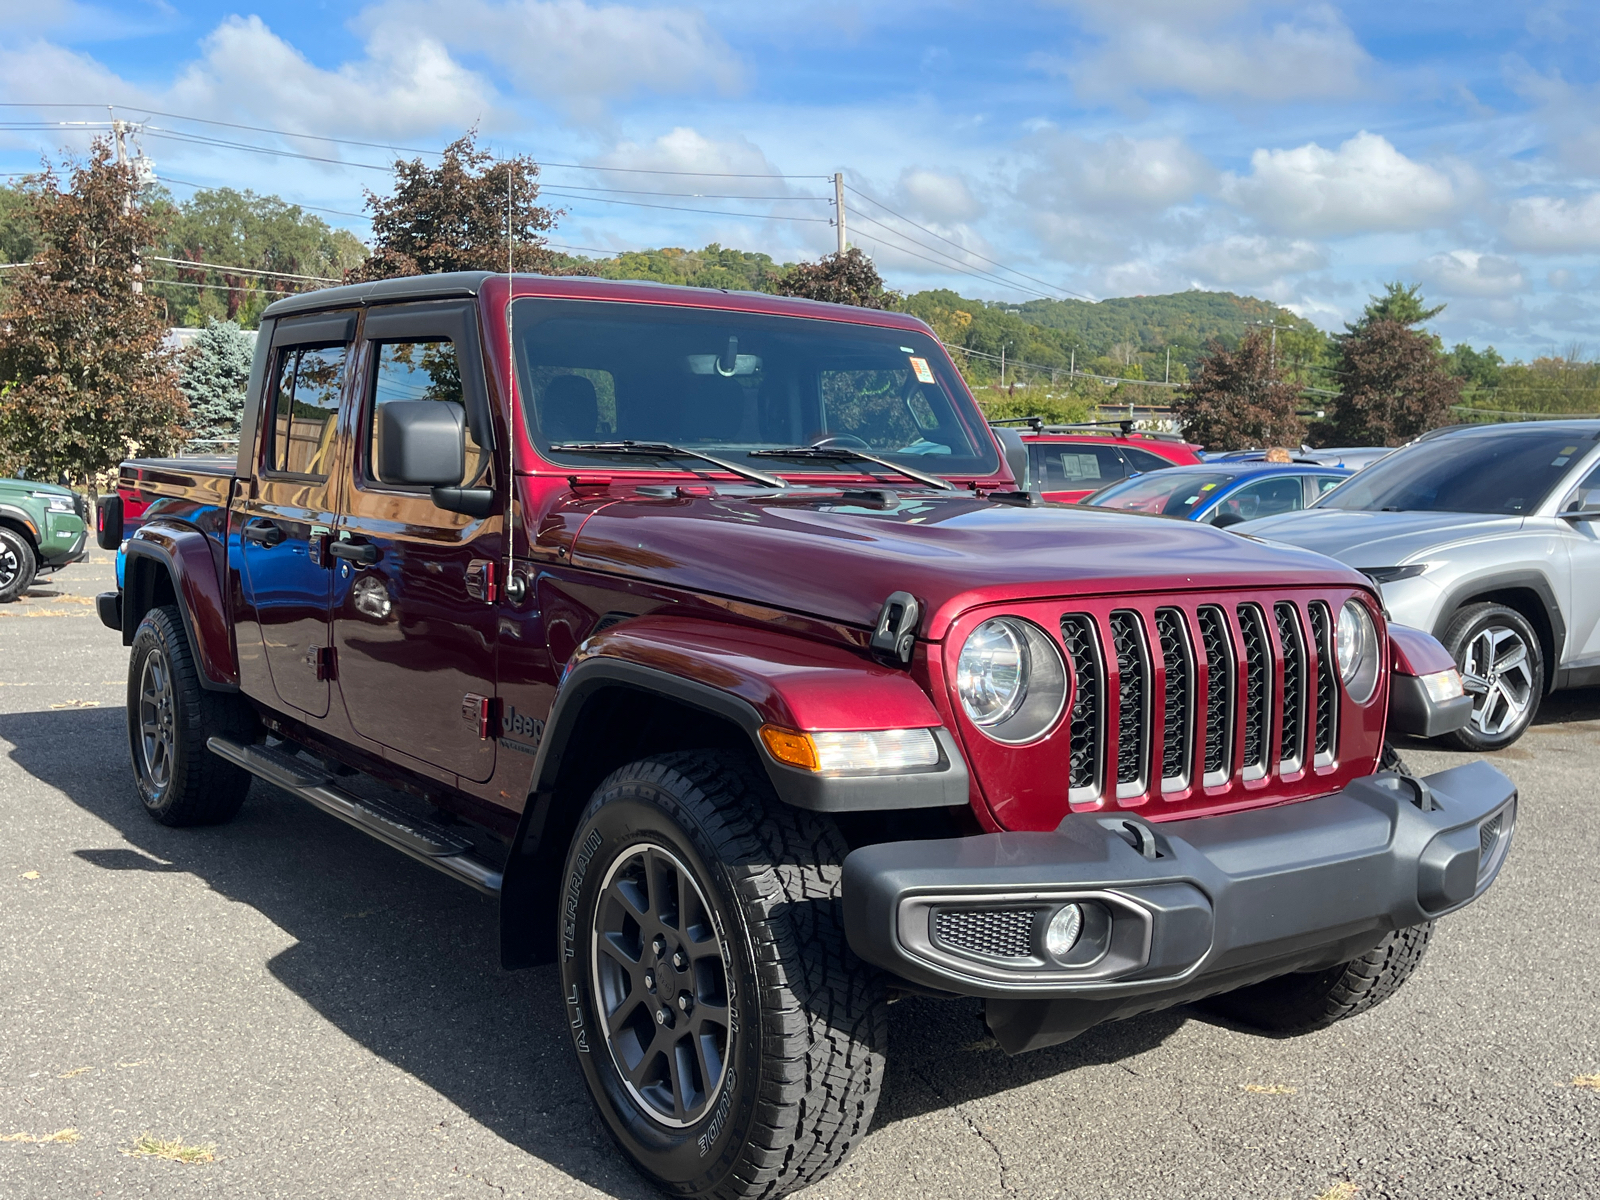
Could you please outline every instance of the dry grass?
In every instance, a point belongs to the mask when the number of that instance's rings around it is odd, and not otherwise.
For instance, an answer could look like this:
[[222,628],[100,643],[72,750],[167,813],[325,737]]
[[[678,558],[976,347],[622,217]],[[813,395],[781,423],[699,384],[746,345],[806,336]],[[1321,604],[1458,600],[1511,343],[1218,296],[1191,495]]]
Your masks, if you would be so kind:
[[147,1133],[137,1139],[131,1147],[126,1148],[121,1152],[130,1157],[151,1157],[190,1165],[215,1161],[215,1144],[189,1145],[178,1139],[164,1140]]
[[8,1135],[0,1135],[0,1142],[17,1142],[35,1144],[71,1144],[80,1140],[80,1136],[76,1128],[66,1128],[51,1134],[37,1135],[21,1132]]
[[1291,1086],[1279,1084],[1263,1085],[1265,1084],[1241,1084],[1242,1089],[1247,1093],[1269,1095],[1293,1095],[1297,1094],[1298,1089]]
[[26,880],[36,880],[41,878],[41,873],[36,870],[31,870],[22,873],[20,877]]
[[1351,1200],[1360,1190],[1358,1186],[1348,1181],[1338,1181],[1318,1196],[1315,1200]]
[[1569,1085],[1573,1087],[1600,1091],[1600,1073],[1591,1075],[1580,1075],[1573,1078]]
[[67,1071],[58,1076],[62,1079],[70,1079],[88,1072],[94,1068],[86,1066]]

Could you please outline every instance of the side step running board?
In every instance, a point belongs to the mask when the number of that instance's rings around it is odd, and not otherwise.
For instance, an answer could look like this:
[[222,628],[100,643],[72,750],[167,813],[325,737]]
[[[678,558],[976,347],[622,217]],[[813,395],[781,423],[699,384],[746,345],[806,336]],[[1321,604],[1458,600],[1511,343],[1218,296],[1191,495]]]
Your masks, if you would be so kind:
[[490,896],[498,895],[502,885],[502,872],[473,855],[474,844],[445,829],[412,816],[382,801],[357,797],[330,782],[330,776],[312,764],[270,746],[239,744],[217,736],[207,741],[210,752],[291,793],[386,844]]

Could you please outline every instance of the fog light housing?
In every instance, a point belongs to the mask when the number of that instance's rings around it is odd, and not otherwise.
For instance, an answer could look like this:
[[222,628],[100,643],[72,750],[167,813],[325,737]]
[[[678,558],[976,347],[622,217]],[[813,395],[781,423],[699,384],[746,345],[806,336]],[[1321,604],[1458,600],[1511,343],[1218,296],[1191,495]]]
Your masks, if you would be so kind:
[[1452,668],[1436,673],[1420,676],[1419,679],[1430,701],[1436,704],[1459,698],[1465,695],[1464,683],[1458,670]]
[[1081,907],[1076,902],[1062,907],[1052,915],[1045,932],[1045,947],[1050,956],[1058,960],[1064,960],[1078,942],[1083,928],[1083,915]]

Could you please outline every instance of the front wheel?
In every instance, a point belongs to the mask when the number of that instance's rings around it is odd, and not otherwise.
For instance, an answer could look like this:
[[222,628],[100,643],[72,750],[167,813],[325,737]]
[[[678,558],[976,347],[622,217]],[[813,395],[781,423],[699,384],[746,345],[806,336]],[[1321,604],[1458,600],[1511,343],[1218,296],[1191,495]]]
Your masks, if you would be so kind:
[[734,753],[701,751],[658,755],[618,769],[600,785],[581,816],[569,850],[560,920],[562,985],[580,1070],[612,1135],[640,1169],[670,1194],[731,1200],[777,1196],[819,1180],[844,1160],[871,1123],[882,1081],[887,1009],[881,980],[846,945],[840,902],[841,862],[848,848],[830,819],[783,806],[755,766]]
[[1535,630],[1521,613],[1502,605],[1485,602],[1465,606],[1452,618],[1442,641],[1458,665],[1467,692],[1473,696],[1473,712],[1466,726],[1442,739],[1460,748],[1477,753],[1502,749],[1520,739],[1536,713],[1545,688],[1545,666],[1541,645]]
[[32,583],[37,570],[37,560],[30,543],[20,534],[11,528],[0,526],[0,602],[13,601],[23,594]]
[[1250,1027],[1282,1036],[1303,1034],[1319,1030],[1370,1009],[1392,996],[1419,966],[1433,933],[1433,921],[1388,934],[1378,946],[1360,957],[1326,970],[1286,975],[1205,1000],[1204,1006],[1224,1017]]

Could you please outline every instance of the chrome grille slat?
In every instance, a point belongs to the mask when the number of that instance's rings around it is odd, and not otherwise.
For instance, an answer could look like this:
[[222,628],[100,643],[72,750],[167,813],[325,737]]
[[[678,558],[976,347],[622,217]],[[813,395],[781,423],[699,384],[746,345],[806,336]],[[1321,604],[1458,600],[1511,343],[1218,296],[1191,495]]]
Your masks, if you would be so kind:
[[1234,657],[1225,611],[1216,605],[1203,605],[1197,610],[1196,619],[1208,665],[1206,697],[1205,753],[1203,782],[1207,786],[1217,786],[1227,782],[1231,774],[1235,703],[1234,693],[1235,677]]
[[1118,799],[1143,795],[1147,787],[1149,747],[1150,662],[1140,614],[1130,610],[1116,610],[1111,613],[1109,622],[1118,675],[1118,731],[1116,751],[1116,788]]
[[1337,693],[1335,677],[1336,670],[1332,638],[1333,626],[1330,610],[1325,602],[1315,600],[1307,607],[1318,660],[1316,682],[1316,705],[1313,738],[1313,761],[1316,767],[1326,766],[1334,762],[1337,721]]
[[1307,657],[1297,608],[1292,602],[1281,601],[1274,604],[1273,609],[1283,660],[1283,700],[1279,723],[1279,774],[1292,774],[1304,766],[1304,747]]
[[1074,700],[1068,723],[1070,745],[1068,771],[1069,803],[1086,803],[1099,799],[1102,791],[1105,714],[1105,676],[1099,637],[1092,617],[1085,614],[1067,614],[1060,619],[1063,643],[1074,681]]
[[1156,611],[1156,623],[1165,680],[1161,785],[1163,791],[1177,791],[1187,786],[1191,772],[1191,760],[1194,731],[1194,657],[1183,612],[1175,608],[1161,608]]
[[1268,748],[1270,744],[1270,718],[1273,660],[1271,644],[1260,607],[1245,603],[1237,608],[1240,637],[1243,650],[1241,668],[1244,709],[1243,747],[1241,767],[1245,780],[1258,779],[1266,774],[1268,767]]

